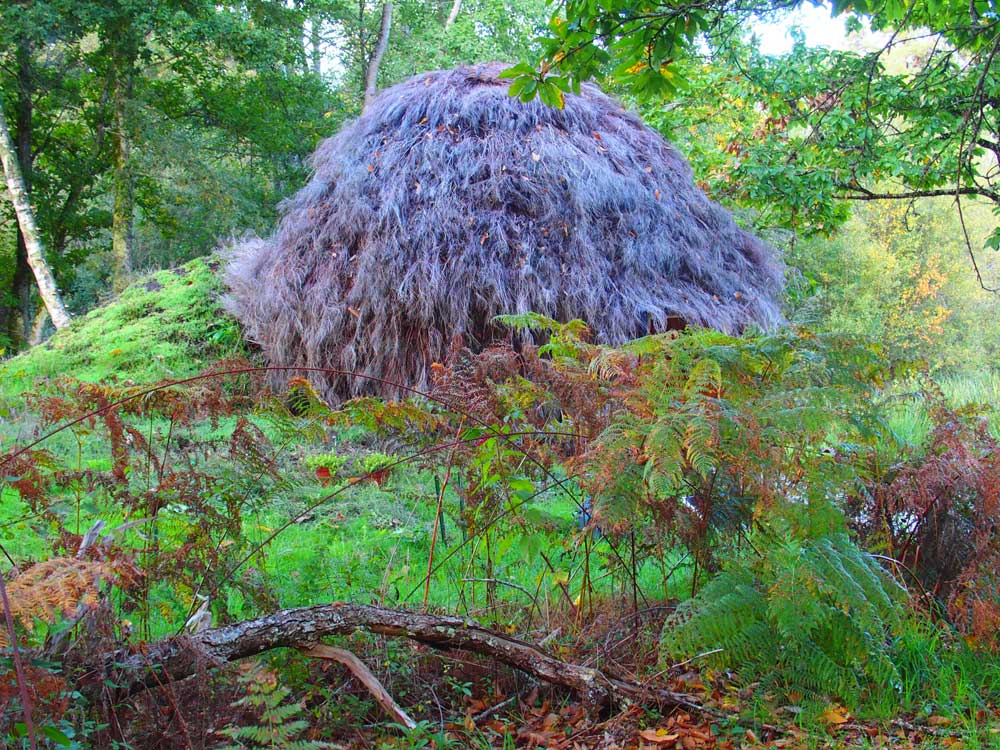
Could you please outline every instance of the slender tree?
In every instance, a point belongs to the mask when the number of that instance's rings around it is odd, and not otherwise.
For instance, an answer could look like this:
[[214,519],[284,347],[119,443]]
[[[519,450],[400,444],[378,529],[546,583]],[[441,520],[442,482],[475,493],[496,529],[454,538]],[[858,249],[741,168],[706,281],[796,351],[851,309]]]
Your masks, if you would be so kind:
[[365,82],[365,108],[377,94],[377,83],[379,70],[384,56],[389,44],[392,18],[392,1],[383,3],[380,23],[379,38],[368,65]]
[[462,4],[462,0],[453,0],[452,6],[445,23],[445,29],[449,29],[453,25],[457,18],[461,9]]
[[127,3],[102,30],[107,52],[113,113],[112,140],[114,149],[113,162],[112,255],[114,261],[112,280],[114,291],[119,292],[127,286],[132,270],[135,239],[135,176],[132,156],[134,123],[133,102],[136,72],[140,42]]
[[[33,85],[32,40],[25,36],[17,40],[14,60],[16,73],[14,79],[16,94],[14,114],[14,140],[17,160],[23,182],[28,193],[32,190],[33,154],[33,106],[32,93]],[[31,314],[32,294],[32,281],[23,232],[17,231],[13,274],[10,282],[16,303],[7,328],[13,342],[24,341]]]
[[5,116],[0,108],[0,156],[7,184],[25,246],[27,261],[35,277],[41,298],[56,328],[62,328],[70,324],[70,317],[59,294],[54,277],[45,258],[43,245],[35,220]]
[[319,77],[322,73],[322,38],[321,31],[323,22],[322,18],[312,18],[309,22],[309,27],[310,31],[309,35],[310,43],[309,48],[311,73]]

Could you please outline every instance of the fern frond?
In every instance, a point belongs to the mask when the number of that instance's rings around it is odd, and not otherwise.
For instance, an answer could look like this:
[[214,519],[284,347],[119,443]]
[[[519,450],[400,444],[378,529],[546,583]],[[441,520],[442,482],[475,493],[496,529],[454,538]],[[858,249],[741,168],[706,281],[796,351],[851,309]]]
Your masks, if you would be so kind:
[[703,394],[717,395],[721,392],[723,385],[723,377],[721,365],[717,360],[710,357],[704,356],[698,360],[691,369],[683,389],[684,394],[687,399],[695,398]]
[[257,667],[251,667],[239,680],[246,688],[247,694],[235,702],[234,706],[254,709],[260,715],[256,723],[243,726],[230,726],[222,730],[222,734],[234,743],[225,746],[219,750],[323,750],[336,747],[328,742],[300,739],[301,735],[309,728],[309,724],[301,715],[305,709],[301,702],[290,701],[291,689],[278,684],[272,673]]
[[703,479],[707,479],[714,471],[716,466],[714,451],[716,443],[713,422],[703,414],[694,414],[684,428],[683,448],[685,458],[689,467]]
[[899,671],[893,660],[892,635],[899,623],[900,591],[897,584],[843,533],[800,540],[774,535],[758,540],[761,556],[734,564],[711,580],[696,597],[680,607],[663,632],[662,646],[665,657],[678,661],[703,652],[722,649],[715,659],[717,664],[734,670],[749,680],[759,680],[774,690],[797,691],[857,703],[865,687],[878,688],[897,684]]
[[[28,632],[33,631],[35,619],[52,625],[61,616],[71,616],[80,607],[92,608],[97,606],[99,598],[99,587],[101,579],[107,577],[110,572],[105,563],[58,556],[37,564],[18,575],[6,586],[12,614]],[[8,645],[6,632],[0,630],[0,645]]]

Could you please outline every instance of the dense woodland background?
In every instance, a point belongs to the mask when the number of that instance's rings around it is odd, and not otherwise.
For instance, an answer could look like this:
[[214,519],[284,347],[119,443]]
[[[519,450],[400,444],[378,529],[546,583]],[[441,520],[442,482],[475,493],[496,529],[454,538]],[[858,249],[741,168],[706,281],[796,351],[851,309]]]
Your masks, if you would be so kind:
[[[187,2],[146,4],[32,2],[3,8],[2,100],[59,286],[72,312],[83,313],[122,288],[136,272],[182,263],[247,232],[267,233],[277,221],[276,205],[303,185],[314,146],[360,112],[381,27],[382,5],[332,2],[254,3],[233,6]],[[706,48],[688,49],[683,64],[674,63],[676,90],[646,90],[623,75],[604,75],[603,82],[683,150],[704,188],[787,253],[795,314],[807,315],[825,327],[869,333],[926,358],[934,368],[975,370],[996,359],[995,296],[980,288],[968,248],[977,254],[985,287],[998,285],[994,252],[983,252],[983,241],[993,230],[991,171],[997,157],[970,137],[964,158],[983,179],[966,201],[964,232],[950,197],[962,104],[951,101],[976,85],[978,67],[953,60],[956,70],[928,69],[917,85],[929,94],[918,112],[901,98],[940,42],[928,33],[873,31],[866,25],[851,38],[852,51],[824,51],[799,46],[782,57],[766,57],[755,51],[746,31],[717,30]],[[494,59],[514,62],[539,56],[550,10],[544,2],[497,3],[393,3],[386,53],[375,71],[380,88],[424,70]],[[27,344],[40,309],[10,204],[0,225],[2,347],[14,352]],[[914,120],[897,134],[883,132],[895,106]],[[874,86],[863,90],[870,53],[883,49]],[[879,127],[866,126],[854,97],[871,99],[864,106]],[[734,25],[749,16],[737,3],[726,21]],[[896,201],[868,200],[885,192],[904,196]],[[970,122],[987,135],[991,122]],[[942,192],[935,200],[911,197]]]
[[[1000,17],[992,0],[837,0],[823,9],[851,31],[846,49],[811,48],[800,31],[788,53],[765,54],[754,26],[806,5],[796,0],[494,2],[490,0],[251,0],[27,0],[0,4],[0,100],[52,272],[75,323],[53,335],[10,200],[0,196],[0,543],[4,561],[0,670],[0,743],[14,747],[185,748],[485,748],[996,747],[1000,729],[1000,544],[996,519],[1000,509],[1000,256]],[[787,328],[732,336],[697,328],[608,347],[590,341],[582,324],[519,314],[496,324],[535,334],[537,346],[466,351],[436,365],[433,391],[402,403],[365,398],[330,407],[304,377],[275,394],[259,357],[220,307],[220,247],[248,233],[269,234],[284,200],[306,183],[315,146],[357,115],[377,91],[423,71],[492,60],[510,61],[511,95],[557,107],[584,80],[595,80],[683,151],[704,191],[785,255]],[[302,635],[302,626],[353,652],[372,668]]]

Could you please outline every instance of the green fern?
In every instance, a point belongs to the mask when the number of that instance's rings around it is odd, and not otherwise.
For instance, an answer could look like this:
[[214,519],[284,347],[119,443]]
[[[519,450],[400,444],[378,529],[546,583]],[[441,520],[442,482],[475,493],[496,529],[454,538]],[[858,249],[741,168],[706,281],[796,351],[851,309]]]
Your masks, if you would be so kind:
[[306,456],[303,460],[305,467],[312,470],[323,468],[327,469],[331,475],[335,475],[339,473],[349,461],[349,457],[340,455],[333,451],[326,453]]
[[247,695],[234,703],[234,707],[251,709],[260,716],[255,724],[243,726],[229,726],[220,732],[233,742],[218,749],[223,750],[321,750],[336,747],[331,743],[315,740],[301,739],[301,735],[309,728],[308,722],[301,718],[303,707],[301,703],[288,701],[291,692],[289,688],[277,684],[273,674],[260,670],[254,670],[242,676],[239,682],[246,687]]
[[[591,370],[612,375],[628,351],[635,355],[636,388],[627,394],[628,418],[617,417],[588,454],[590,472],[583,478],[601,519],[637,518],[635,499],[653,510],[663,530],[694,553],[696,561],[713,570],[717,565],[715,549],[749,531],[758,510],[793,501],[818,502],[843,497],[862,480],[878,435],[877,390],[889,367],[874,348],[846,337],[789,330],[766,336],[738,338],[714,331],[690,329],[679,335],[651,336],[615,351],[595,354]],[[630,460],[639,462],[641,473],[623,470]],[[850,444],[858,450],[841,450]]]
[[361,460],[360,465],[363,472],[367,474],[386,471],[394,467],[401,460],[400,456],[393,454],[387,454],[379,452],[372,452],[364,456]]
[[893,651],[893,634],[899,630],[902,588],[842,532],[798,540],[787,535],[787,525],[783,534],[759,535],[756,542],[759,555],[735,562],[711,580],[693,600],[683,603],[665,629],[661,646],[664,659],[678,661],[721,648],[709,658],[716,667],[731,669],[747,681],[760,682],[763,688],[784,694],[799,692],[818,697],[837,698],[853,706],[864,700],[864,695],[892,688],[900,682]]
[[683,389],[684,396],[688,399],[695,398],[701,394],[717,393],[723,389],[723,378],[722,367],[719,361],[710,357],[704,357],[696,360],[690,371]]
[[549,340],[538,348],[539,354],[548,355],[556,359],[579,359],[586,353],[592,353],[594,347],[584,341],[590,331],[582,320],[576,319],[563,323],[534,312],[502,315],[493,317],[493,322],[511,328],[516,331],[528,331],[538,334],[540,338]]

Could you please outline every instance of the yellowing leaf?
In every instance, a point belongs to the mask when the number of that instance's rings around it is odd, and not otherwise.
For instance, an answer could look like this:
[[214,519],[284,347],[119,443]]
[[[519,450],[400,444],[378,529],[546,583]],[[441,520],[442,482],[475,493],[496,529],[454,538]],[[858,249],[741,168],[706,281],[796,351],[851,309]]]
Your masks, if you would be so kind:
[[639,735],[642,740],[659,745],[664,745],[676,742],[680,735],[676,733],[670,733],[667,729],[660,728],[658,729],[648,729],[640,731]]
[[850,714],[844,707],[836,705],[832,705],[824,712],[821,718],[824,723],[828,725],[840,725],[846,723],[850,720]]

